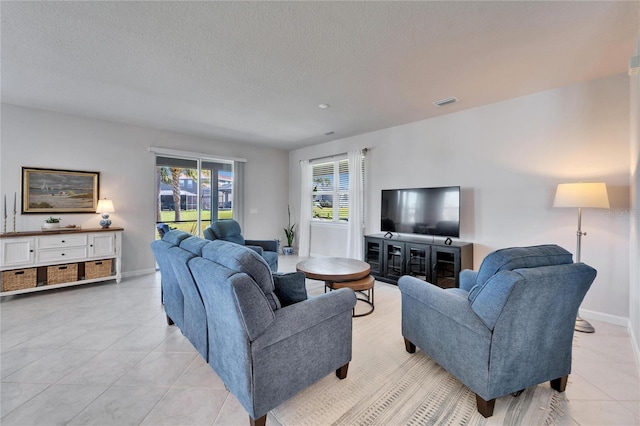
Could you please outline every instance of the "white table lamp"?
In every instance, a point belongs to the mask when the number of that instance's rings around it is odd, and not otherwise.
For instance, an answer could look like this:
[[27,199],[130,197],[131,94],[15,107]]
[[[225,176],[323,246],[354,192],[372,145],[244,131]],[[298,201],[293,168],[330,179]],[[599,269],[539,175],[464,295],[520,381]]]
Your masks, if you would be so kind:
[[112,200],[107,199],[103,199],[98,201],[96,212],[102,214],[101,217],[100,224],[102,228],[109,228],[112,222],[109,218],[109,213],[115,212]]

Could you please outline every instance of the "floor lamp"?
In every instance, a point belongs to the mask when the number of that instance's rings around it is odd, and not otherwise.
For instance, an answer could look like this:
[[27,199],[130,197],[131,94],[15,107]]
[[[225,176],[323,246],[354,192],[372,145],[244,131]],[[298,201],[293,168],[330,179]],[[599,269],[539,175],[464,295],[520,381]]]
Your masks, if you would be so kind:
[[[581,238],[587,234],[581,230],[581,217],[583,208],[609,208],[609,203],[607,191],[605,183],[567,183],[565,184],[558,184],[554,202],[554,207],[563,207],[578,208],[578,220],[576,262],[581,262]],[[587,321],[578,316],[576,320],[575,330],[580,332],[593,333],[595,330],[591,324]]]

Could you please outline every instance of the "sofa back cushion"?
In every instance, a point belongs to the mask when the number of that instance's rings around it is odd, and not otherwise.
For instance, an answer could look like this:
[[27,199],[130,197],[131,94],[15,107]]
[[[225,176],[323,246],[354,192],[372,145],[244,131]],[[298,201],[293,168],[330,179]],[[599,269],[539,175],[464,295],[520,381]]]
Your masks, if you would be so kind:
[[[477,291],[476,296],[470,304],[471,309],[475,312],[490,330],[494,330],[501,316],[505,318],[504,323],[513,325],[513,321],[522,321],[526,324],[527,318],[539,318],[535,321],[542,322],[561,316],[565,319],[573,317],[574,322],[580,304],[596,275],[596,271],[589,266],[582,263],[570,263],[532,268],[516,269],[512,271],[504,270],[499,272],[487,280]],[[525,329],[521,329],[520,333],[525,333]]]
[[200,256],[202,252],[203,247],[209,243],[209,241],[195,236],[191,236],[186,238],[180,242],[179,247],[195,255]]
[[216,238],[242,245],[245,245],[245,241],[241,233],[241,229],[239,224],[236,220],[228,219],[211,222],[210,227]]
[[203,247],[202,257],[215,262],[227,268],[239,273],[246,273],[257,284],[264,294],[273,310],[279,309],[281,306],[279,301],[274,292],[275,287],[272,275],[269,266],[263,258],[254,251],[244,246],[233,243],[223,240],[214,240]]
[[530,268],[553,265],[568,264],[573,262],[571,253],[559,246],[550,244],[551,245],[544,245],[525,247],[516,247],[501,249],[493,252],[485,257],[476,276],[475,287],[471,289],[468,300],[473,301],[478,290],[478,286],[484,285],[492,276],[501,271],[508,270],[506,271],[522,268]]
[[176,230],[171,230],[167,232],[163,235],[162,240],[171,244],[175,245],[179,245],[181,241],[191,236],[192,235],[188,233],[180,230],[174,229]]
[[[187,263],[202,297],[207,317],[209,339],[210,363],[214,352],[222,352],[229,351],[237,355],[246,351],[247,342],[251,342],[265,331],[275,321],[275,315],[267,299],[259,286],[248,274],[228,268],[214,261],[201,257],[195,257]],[[229,358],[228,362],[235,362]],[[207,245],[204,252],[210,247]]]

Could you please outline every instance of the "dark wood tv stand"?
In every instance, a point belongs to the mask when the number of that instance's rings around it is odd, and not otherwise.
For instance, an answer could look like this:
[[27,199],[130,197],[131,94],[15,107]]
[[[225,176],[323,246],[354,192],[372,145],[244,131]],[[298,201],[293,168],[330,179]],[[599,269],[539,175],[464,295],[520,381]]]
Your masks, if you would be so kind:
[[378,280],[395,284],[402,275],[410,275],[444,288],[459,287],[459,274],[462,269],[473,269],[473,243],[454,241],[446,245],[440,236],[437,240],[429,236],[410,236],[403,234],[395,234],[390,237],[383,234],[365,235],[364,260],[371,266],[371,274]]

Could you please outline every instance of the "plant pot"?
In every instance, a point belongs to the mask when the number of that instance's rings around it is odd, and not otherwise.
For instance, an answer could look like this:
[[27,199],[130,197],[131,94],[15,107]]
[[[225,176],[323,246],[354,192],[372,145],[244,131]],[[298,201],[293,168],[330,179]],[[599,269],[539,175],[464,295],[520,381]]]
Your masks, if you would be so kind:
[[282,251],[284,255],[293,255],[294,253],[294,247],[288,246],[286,246],[282,248]]
[[42,227],[45,229],[53,229],[58,228],[60,227],[60,223],[51,223],[45,222]]

